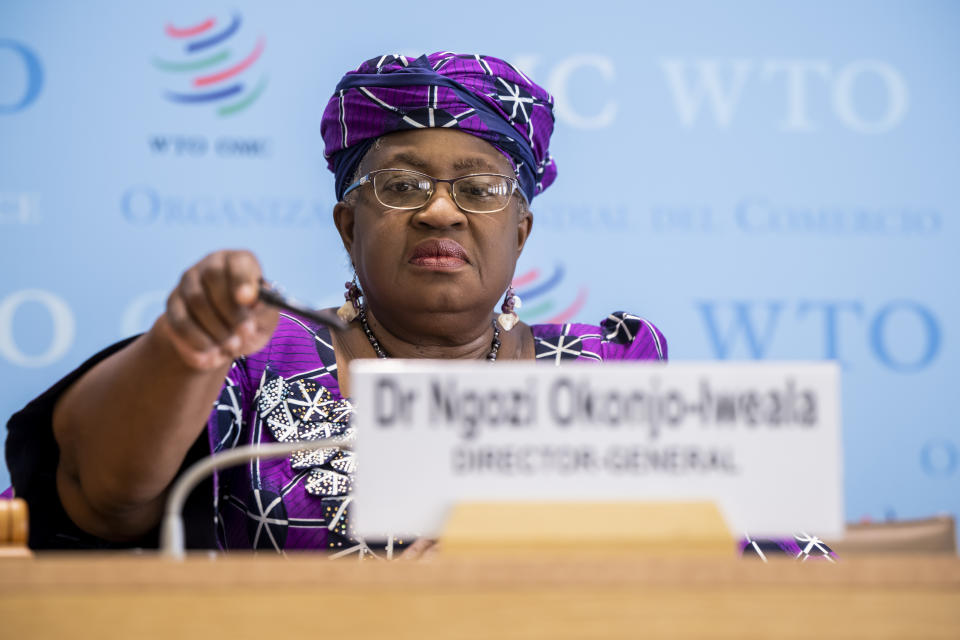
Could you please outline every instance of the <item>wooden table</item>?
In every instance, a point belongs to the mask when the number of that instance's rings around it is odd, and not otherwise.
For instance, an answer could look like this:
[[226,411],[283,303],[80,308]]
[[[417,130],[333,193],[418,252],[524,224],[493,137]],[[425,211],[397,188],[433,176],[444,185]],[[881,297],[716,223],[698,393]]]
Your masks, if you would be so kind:
[[498,558],[445,557],[441,554],[422,562],[333,562],[318,556],[193,556],[180,564],[150,555],[42,555],[33,559],[6,559],[0,562],[0,638],[179,638],[183,637],[370,638],[661,638],[960,638],[960,559],[953,557],[842,558],[837,565],[708,558],[613,556]]

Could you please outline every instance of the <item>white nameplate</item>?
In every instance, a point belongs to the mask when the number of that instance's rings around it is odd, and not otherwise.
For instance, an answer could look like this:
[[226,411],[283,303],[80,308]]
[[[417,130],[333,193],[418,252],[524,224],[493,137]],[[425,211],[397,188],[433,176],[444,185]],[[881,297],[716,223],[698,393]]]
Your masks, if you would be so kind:
[[601,365],[580,362],[556,368],[533,362],[495,364],[433,361],[363,360],[351,364],[351,382],[356,406],[358,467],[352,518],[360,536],[379,537],[385,534],[438,536],[450,506],[461,501],[622,501],[710,499],[717,503],[734,535],[783,536],[803,532],[823,537],[840,536],[844,526],[837,366],[831,363],[609,363]]

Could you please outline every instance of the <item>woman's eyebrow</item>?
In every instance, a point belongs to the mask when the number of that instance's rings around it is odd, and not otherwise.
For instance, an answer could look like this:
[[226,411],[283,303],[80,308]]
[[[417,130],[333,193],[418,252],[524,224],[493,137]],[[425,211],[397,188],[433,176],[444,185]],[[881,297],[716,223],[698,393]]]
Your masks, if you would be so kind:
[[409,152],[399,152],[389,157],[386,165],[388,166],[397,163],[403,163],[420,169],[424,169],[428,167],[428,162],[421,158]]
[[497,171],[497,167],[492,163],[480,157],[470,157],[468,158],[462,158],[455,161],[452,168],[455,170],[480,170],[478,169]]
[[[493,171],[495,172],[499,170],[493,163],[481,157],[465,157],[456,160],[452,165],[452,169],[456,171],[465,171],[475,170]],[[413,153],[406,151],[399,151],[387,158],[384,166],[391,166],[397,163],[402,163],[423,170],[429,169],[430,164],[428,161]]]

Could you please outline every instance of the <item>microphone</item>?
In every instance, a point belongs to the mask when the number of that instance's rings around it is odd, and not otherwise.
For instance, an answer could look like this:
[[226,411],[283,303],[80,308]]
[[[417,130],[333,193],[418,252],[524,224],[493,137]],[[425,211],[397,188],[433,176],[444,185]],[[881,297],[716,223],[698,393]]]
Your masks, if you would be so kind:
[[176,560],[183,560],[185,553],[184,531],[182,513],[186,499],[199,482],[215,471],[259,458],[273,459],[287,456],[297,451],[325,448],[349,449],[340,438],[326,438],[321,440],[302,441],[241,446],[200,460],[187,469],[172,485],[167,502],[161,527],[160,540],[161,555]]

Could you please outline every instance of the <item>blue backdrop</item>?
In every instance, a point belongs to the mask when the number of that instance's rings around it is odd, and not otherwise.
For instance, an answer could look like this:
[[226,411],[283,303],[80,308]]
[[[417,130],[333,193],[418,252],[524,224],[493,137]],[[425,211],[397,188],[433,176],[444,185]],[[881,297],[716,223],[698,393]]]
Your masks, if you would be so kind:
[[269,276],[316,305],[339,304],[346,260],[331,222],[332,176],[325,169],[319,130],[321,110],[342,72],[377,54],[444,50],[485,53],[510,59],[555,94],[558,121],[553,146],[561,174],[556,184],[534,202],[534,233],[518,269],[527,320],[599,319],[615,308],[642,314],[664,329],[673,359],[837,359],[843,364],[844,436],[847,517],[880,519],[960,511],[960,427],[949,381],[960,377],[960,355],[955,338],[960,312],[956,286],[960,157],[960,90],[955,67],[960,57],[960,8],[954,2],[604,3],[589,9],[554,3],[364,3],[360,10],[343,3],[286,2],[272,8],[257,2],[74,3],[6,0],[0,9],[0,415],[5,418],[97,349],[149,326],[181,271],[214,248],[251,247]]

